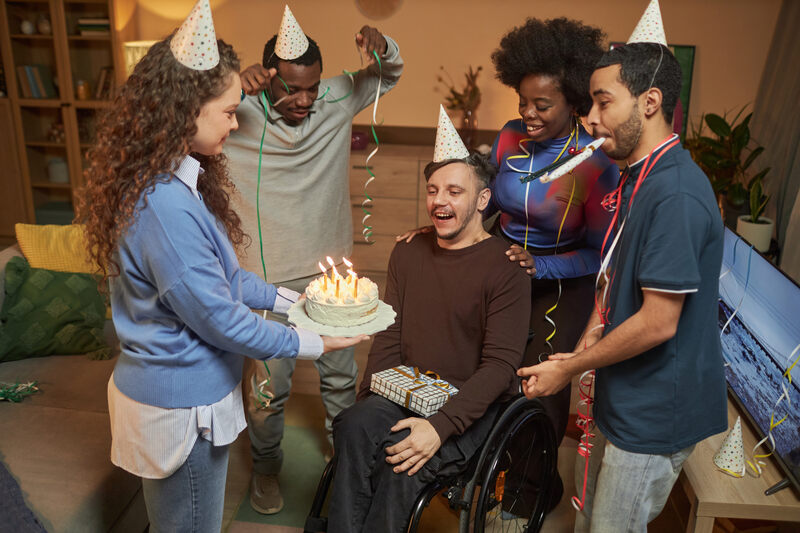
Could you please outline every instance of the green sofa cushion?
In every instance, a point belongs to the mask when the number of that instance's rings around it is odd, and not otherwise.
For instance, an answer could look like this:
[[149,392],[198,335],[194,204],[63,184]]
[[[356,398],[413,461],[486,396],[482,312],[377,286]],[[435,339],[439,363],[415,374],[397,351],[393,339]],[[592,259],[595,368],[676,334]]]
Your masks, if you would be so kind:
[[65,355],[90,353],[91,358],[104,358],[110,353],[103,336],[105,305],[94,278],[89,274],[68,273],[32,268],[24,258],[14,257],[6,264],[5,277],[5,295],[0,316],[0,361],[11,361],[20,359],[58,354]]

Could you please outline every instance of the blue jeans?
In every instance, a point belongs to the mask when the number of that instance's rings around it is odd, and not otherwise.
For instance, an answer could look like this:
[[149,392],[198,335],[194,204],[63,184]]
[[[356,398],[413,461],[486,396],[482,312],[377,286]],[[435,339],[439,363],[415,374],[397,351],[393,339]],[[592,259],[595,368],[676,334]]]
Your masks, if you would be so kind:
[[150,522],[150,533],[170,532],[217,533],[221,530],[229,450],[228,446],[216,447],[199,435],[196,442],[184,465],[166,479],[143,479],[143,492]]
[[[694,444],[673,454],[657,455],[641,454],[624,451],[610,443],[595,426],[594,446],[590,456],[585,499],[583,511],[576,514],[575,533],[645,533],[649,522],[656,518],[662,510],[685,461],[694,449]],[[585,467],[585,458],[577,454],[575,473],[576,496],[581,496]]]

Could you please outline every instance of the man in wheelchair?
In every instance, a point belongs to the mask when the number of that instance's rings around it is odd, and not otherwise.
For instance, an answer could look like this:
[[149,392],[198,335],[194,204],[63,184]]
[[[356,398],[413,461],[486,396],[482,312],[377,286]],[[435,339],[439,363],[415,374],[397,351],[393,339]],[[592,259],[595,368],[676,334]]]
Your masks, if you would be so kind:
[[[426,167],[427,206],[435,231],[396,245],[389,262],[385,300],[398,313],[394,325],[375,336],[356,404],[340,413],[333,423],[334,447],[337,463],[329,506],[328,532],[404,531],[416,497],[435,477],[460,472],[487,438],[500,403],[519,391],[515,371],[520,366],[527,337],[530,306],[530,279],[523,269],[506,259],[506,242],[483,231],[481,211],[487,206],[491,194],[488,187],[495,171],[481,154],[467,155],[462,145],[456,158],[436,160]],[[404,364],[434,371],[460,391],[427,420],[369,390],[373,373]]]

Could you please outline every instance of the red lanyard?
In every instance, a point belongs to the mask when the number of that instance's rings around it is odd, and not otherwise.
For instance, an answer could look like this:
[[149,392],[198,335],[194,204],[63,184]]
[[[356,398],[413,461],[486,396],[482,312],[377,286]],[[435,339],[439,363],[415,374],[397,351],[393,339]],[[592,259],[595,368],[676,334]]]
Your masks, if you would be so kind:
[[[630,214],[635,197],[645,179],[662,156],[672,148],[680,143],[678,137],[668,143],[670,136],[652,150],[648,155],[640,171],[629,202],[626,217]],[[604,238],[601,250],[601,258],[613,228],[618,220],[622,190],[628,178],[628,167],[622,174],[620,184],[615,192],[616,200],[616,208]],[[608,306],[601,308],[597,299],[596,290],[595,293],[595,306],[603,325],[608,323],[607,318]],[[664,143],[667,143],[659,153],[658,153],[650,164],[650,160],[653,155]],[[613,273],[609,283],[609,288],[613,282],[614,276]]]

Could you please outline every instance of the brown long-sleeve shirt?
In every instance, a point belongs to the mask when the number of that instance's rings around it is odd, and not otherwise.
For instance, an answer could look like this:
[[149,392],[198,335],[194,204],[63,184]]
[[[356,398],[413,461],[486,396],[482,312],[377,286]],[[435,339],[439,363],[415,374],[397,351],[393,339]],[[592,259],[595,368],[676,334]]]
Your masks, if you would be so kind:
[[531,282],[526,272],[504,254],[508,244],[493,236],[467,248],[450,250],[439,247],[434,233],[415,236],[411,243],[399,242],[392,252],[389,264],[385,301],[398,313],[395,323],[386,330],[376,335],[369,355],[364,379],[359,392],[359,399],[368,396],[371,374],[402,364],[434,371],[460,391],[429,419],[443,442],[453,434],[461,434],[477,419],[481,417],[492,402],[515,393],[518,389],[516,371],[522,360],[529,324]]

